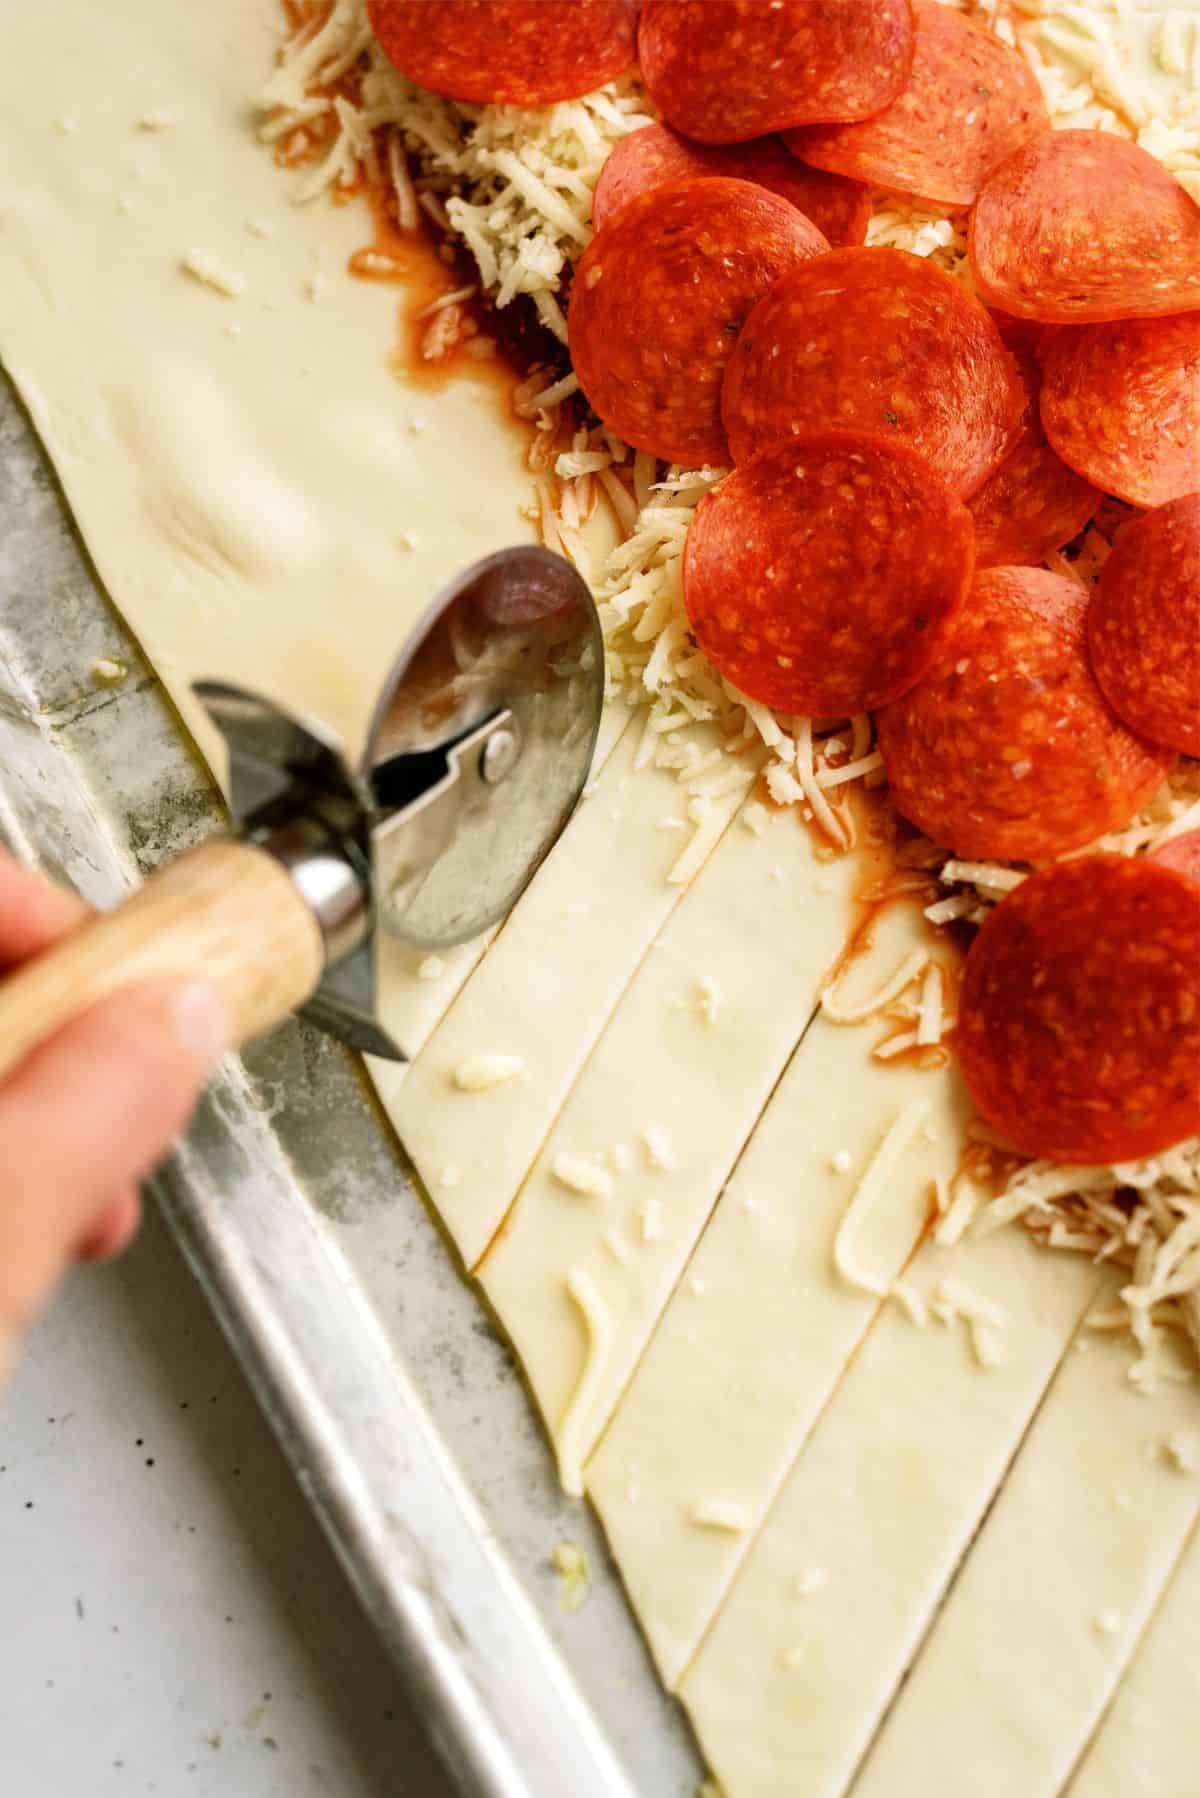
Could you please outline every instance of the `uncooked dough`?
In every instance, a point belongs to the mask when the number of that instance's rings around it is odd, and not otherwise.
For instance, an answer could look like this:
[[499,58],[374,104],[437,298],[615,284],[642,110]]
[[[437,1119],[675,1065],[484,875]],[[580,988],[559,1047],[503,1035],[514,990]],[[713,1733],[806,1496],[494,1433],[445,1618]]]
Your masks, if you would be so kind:
[[[477,556],[531,535],[523,447],[492,384],[458,380],[435,395],[390,374],[399,306],[396,288],[345,277],[346,262],[371,234],[360,208],[292,204],[293,184],[259,143],[250,97],[267,74],[283,34],[275,0],[213,0],[201,7],[131,0],[99,8],[80,0],[6,9],[0,75],[0,348],[52,458],[104,580],[206,750],[214,740],[188,689],[204,675],[247,683],[327,722],[357,753],[383,676],[438,583]],[[232,295],[187,272],[189,266],[222,270]]]
[[[472,1260],[513,1207],[483,1270],[574,1475],[585,1469],[661,1663],[680,1690],[733,1798],[789,1798],[844,1789],[912,1654],[917,1661],[864,1767],[860,1798],[964,1790],[1053,1798],[1128,1665],[1133,1669],[1079,1774],[1079,1798],[1092,1798],[1135,1740],[1154,1734],[1158,1794],[1191,1789],[1193,1688],[1154,1676],[1167,1644],[1195,1642],[1195,1550],[1137,1646],[1197,1516],[1197,1481],[1164,1462],[1160,1443],[1194,1416],[1194,1382],[1146,1402],[1122,1383],[1125,1349],[1102,1341],[1067,1357],[1025,1441],[1021,1439],[1092,1279],[1082,1263],[1040,1255],[1020,1234],[919,1255],[908,1280],[954,1279],[1007,1312],[1001,1366],[981,1367],[963,1326],[918,1328],[893,1300],[847,1288],[830,1260],[841,1200],[926,1081],[935,1122],[959,1105],[950,1075],[861,1065],[868,1028],[806,1023],[821,977],[845,935],[853,865],[817,863],[796,820],[777,818],[761,837],[733,822],[682,897],[654,885],[675,844],[648,829],[665,777],[629,770],[615,747],[592,798],[498,941],[429,960],[385,948],[384,1021],[416,1050],[409,1101],[394,1071],[383,1086],[428,1167],[446,1173],[461,1131],[459,1185],[434,1186]],[[357,754],[384,670],[437,584],[472,558],[530,534],[524,447],[486,382],[458,381],[433,395],[392,374],[396,290],[342,276],[368,225],[357,207],[292,206],[290,184],[257,141],[250,104],[281,39],[277,0],[162,7],[158,0],[9,8],[0,71],[0,348],[47,445],[102,576],[219,771],[221,756],[187,689],[202,674],[246,683],[327,721]],[[895,1156],[894,1187],[863,1241],[880,1282],[906,1259],[922,1188],[952,1146],[917,1133]],[[531,1078],[479,1094],[450,1092],[451,1055],[505,1050],[524,1002],[558,982],[545,1049],[527,1033],[521,1057]],[[1013,1474],[976,1542],[969,1538],[1013,1454]],[[485,1159],[513,1121],[503,1178]],[[964,1548],[966,1561],[922,1646]]]
[[[778,1086],[679,1283],[587,1473],[587,1486],[634,1597],[660,1671],[669,1685],[677,1684],[748,1551],[768,1507],[876,1313],[879,1296],[833,1275],[833,1250],[839,1224],[886,1133],[910,1104],[925,1106],[882,1199],[867,1221],[873,1265],[888,1283],[902,1272],[928,1221],[934,1180],[954,1175],[967,1106],[955,1073],[873,1061],[880,1020],[849,1026],[830,1023],[819,1012]],[[875,950],[859,972],[863,990],[921,939],[920,913],[908,904],[890,908],[878,924]],[[714,1497],[737,1504],[747,1522],[739,1533],[698,1528],[691,1519],[695,1506]]]
[[[1180,1476],[1161,1451],[1166,1438],[1195,1426],[1196,1398],[1192,1377],[1166,1378],[1158,1395],[1149,1401],[1124,1378],[1132,1353],[1128,1340],[1084,1332],[1065,1359],[856,1787],[856,1798],[926,1798],[930,1792],[970,1791],[974,1798],[1050,1798],[1060,1790],[1091,1737],[1200,1512],[1200,1482]],[[961,1435],[944,1443],[949,1457],[968,1439],[971,1417],[961,1412]],[[1106,1278],[1097,1303],[1111,1308],[1117,1282]]]
[[[1200,1646],[1197,1642],[1197,1620],[1200,1616],[1200,1530],[1194,1530],[1173,1581],[1146,1631],[1129,1674],[1067,1790],[1070,1798],[1195,1798],[1195,1716],[1200,1684]],[[1196,1481],[1200,1468],[1191,1456],[1189,1465],[1175,1464],[1176,1476]],[[1193,1429],[1185,1439],[1196,1448],[1200,1441]],[[1165,1442],[1160,1451],[1172,1462]]]
[[[827,1798],[846,1790],[1063,1353],[1096,1278],[1082,1261],[1060,1266],[1014,1231],[947,1250],[928,1244],[907,1274],[907,1284],[925,1299],[947,1275],[1008,1316],[1001,1330],[1003,1365],[982,1370],[964,1325],[914,1324],[893,1300],[880,1311],[788,1477],[723,1609],[680,1685],[716,1771],[736,1769],[738,1793],[753,1798],[789,1791]],[[935,1733],[955,1739],[946,1778],[924,1780],[925,1750],[910,1771],[923,1795],[973,1792],[974,1723],[989,1694],[983,1685],[957,1700],[971,1715],[963,1723],[941,1693]],[[998,1658],[1011,1655],[1019,1679],[1025,1650],[1020,1632],[1006,1633],[1004,1610],[987,1617],[985,1630]],[[1057,1787],[1009,1779],[1008,1761],[997,1752],[998,1775],[1008,1798],[1052,1794]],[[1026,1572],[1019,1558],[1008,1566],[1008,1579],[1022,1589]],[[810,1568],[822,1575],[819,1590],[799,1590]],[[873,1788],[893,1798],[886,1781]]]
[[[736,824],[722,840],[628,985],[614,1016],[560,1113],[503,1229],[479,1269],[479,1279],[514,1341],[553,1437],[562,1449],[564,1423],[575,1416],[572,1399],[591,1358],[565,1284],[573,1271],[584,1270],[603,1300],[612,1338],[584,1426],[573,1431],[575,1453],[561,1457],[565,1484],[579,1490],[580,1466],[609,1418],[703,1227],[720,1190],[814,1008],[822,979],[839,956],[851,925],[853,888],[860,871],[851,858],[819,862],[810,833],[788,813],[757,835]],[[561,1155],[617,1156],[629,1151],[608,1198],[586,1200],[566,1187],[555,1171]],[[652,1131],[671,1145],[670,1166],[655,1165]]]
[[[685,888],[667,881],[685,843],[684,834],[663,827],[666,820],[685,822],[686,798],[673,771],[633,768],[640,730],[628,730],[582,804],[569,833],[552,853],[501,934],[503,952],[488,956],[400,1084],[395,1111],[397,1125],[469,1269],[482,1257],[628,980]],[[456,1091],[454,1073],[468,1057],[493,1052],[515,1057],[521,1065],[521,1079],[487,1091]],[[736,811],[736,795],[713,802],[722,825]],[[714,746],[709,727],[695,732],[701,752]]]

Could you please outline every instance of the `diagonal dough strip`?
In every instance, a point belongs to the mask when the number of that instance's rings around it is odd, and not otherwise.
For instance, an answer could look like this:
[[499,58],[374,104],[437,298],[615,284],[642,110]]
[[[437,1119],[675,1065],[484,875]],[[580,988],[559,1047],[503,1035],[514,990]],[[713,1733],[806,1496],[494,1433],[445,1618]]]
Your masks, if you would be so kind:
[[[1195,1426],[1194,1382],[1173,1378],[1149,1401],[1121,1378],[1129,1348],[1118,1339],[1083,1334],[1088,1351],[1067,1356],[855,1787],[856,1798],[917,1798],[931,1792],[970,1791],[977,1798],[1052,1798],[1059,1793],[1109,1701],[1200,1513],[1200,1486],[1173,1467],[1160,1445]],[[967,1411],[958,1411],[962,1432],[951,1455],[966,1453],[971,1425]]]
[[[538,873],[524,900],[404,1078],[394,1108],[405,1145],[437,1203],[440,1214],[469,1268],[486,1252],[583,1065],[645,953],[688,885],[667,879],[680,855],[680,836],[661,828],[663,818],[681,814],[687,801],[674,771],[652,767],[633,773],[638,732],[634,727],[626,733],[565,836]],[[468,1056],[494,1050],[520,1057],[527,1077],[485,1094],[464,1095],[453,1090],[453,1072]],[[737,811],[738,794],[711,803],[714,839]],[[441,1171],[452,1162],[460,1174],[452,1190],[440,1190]]]
[[[880,1306],[875,1294],[838,1276],[832,1246],[868,1164],[907,1103],[930,1106],[928,1123],[904,1149],[872,1214],[865,1249],[872,1269],[894,1282],[911,1256],[928,1221],[933,1183],[953,1174],[965,1109],[963,1090],[950,1071],[882,1066],[870,1058],[878,1024],[834,1025],[818,1013],[772,1097],[667,1306],[619,1409],[588,1467],[587,1483],[664,1678],[676,1685],[743,1564],[769,1506],[823,1409],[831,1403]],[[747,1520],[746,1534],[736,1538],[696,1530],[687,1522],[692,1505],[715,1494],[738,1502]],[[884,957],[897,951],[890,940],[879,946]],[[912,931],[894,907],[894,925]],[[809,1552],[801,1534],[795,1553]]]
[[[788,813],[773,816],[759,835],[736,825],[723,839],[630,981],[601,1039],[581,1073],[478,1273],[482,1285],[512,1338],[556,1444],[589,1357],[564,1282],[575,1268],[590,1274],[611,1318],[611,1347],[582,1454],[589,1453],[616,1406],[748,1136],[813,1013],[822,978],[847,941],[861,867],[854,856],[821,861],[813,837]],[[616,1176],[610,1199],[582,1201],[565,1192],[552,1173],[559,1153],[604,1155],[655,1127],[675,1148],[673,1169],[640,1162]],[[635,1247],[627,1266],[614,1258],[603,1238],[614,1227]],[[490,1137],[493,1154],[503,1127],[499,1120]]]

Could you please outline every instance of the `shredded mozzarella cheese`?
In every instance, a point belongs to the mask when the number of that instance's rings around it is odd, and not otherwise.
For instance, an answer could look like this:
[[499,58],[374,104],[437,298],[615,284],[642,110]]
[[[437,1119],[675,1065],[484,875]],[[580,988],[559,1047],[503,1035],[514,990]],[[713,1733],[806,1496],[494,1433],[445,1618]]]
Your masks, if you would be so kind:
[[1134,1384],[1152,1391],[1164,1371],[1161,1354],[1166,1329],[1185,1332],[1200,1356],[1200,1139],[1193,1139],[1142,1162],[1106,1167],[1071,1167],[1047,1161],[1033,1161],[1017,1169],[1000,1196],[982,1205],[970,1231],[982,1235],[1019,1218],[1047,1244],[1088,1254],[1099,1263],[1113,1263],[1130,1274],[1122,1290],[1118,1326],[1131,1328],[1141,1354],[1129,1372]]
[[[682,599],[681,558],[691,514],[725,470],[664,468],[593,419],[571,425],[579,384],[562,366],[534,371],[515,397],[518,412],[534,421],[535,519],[547,544],[573,557],[595,590],[604,634],[609,694],[645,711],[636,765],[674,769],[687,792],[691,835],[669,877],[681,883],[700,865],[724,823],[710,801],[724,791],[760,788],[742,814],[749,829],[763,829],[767,802],[796,807],[843,853],[856,841],[847,790],[882,779],[868,719],[813,723],[776,715],[723,682],[691,638]],[[478,286],[498,309],[524,298],[551,336],[565,345],[564,278],[591,236],[591,194],[614,144],[655,117],[633,74],[575,101],[535,110],[461,104],[421,91],[393,68],[373,41],[364,0],[331,0],[327,10],[291,40],[259,98],[262,141],[300,169],[294,198],[301,203],[366,182],[387,190],[399,229],[413,232],[424,214],[466,246],[478,269]],[[1200,1142],[1199,1138],[1137,1167],[1066,1168],[1043,1162],[1016,1165],[999,1198],[987,1202],[971,1183],[960,1184],[938,1224],[939,1241],[1019,1218],[1050,1244],[1114,1261],[1130,1271],[1116,1323],[1129,1323],[1141,1352],[1132,1377],[1148,1388],[1159,1375],[1159,1346],[1168,1327],[1186,1330],[1200,1355]],[[1200,201],[1200,13],[1190,4],[1144,8],[1116,0],[942,0],[975,17],[1027,56],[1057,127],[1109,130],[1139,142]],[[964,216],[882,194],[875,196],[867,241],[925,256],[969,284]],[[926,862],[945,890],[924,912],[931,924],[978,923],[1030,870],[1022,865],[967,863],[929,844]],[[1090,848],[1140,855],[1200,822],[1200,764],[1183,759],[1142,815]],[[926,975],[911,1023],[874,1050],[881,1059],[939,1043],[953,1026],[938,971],[923,964],[903,970],[906,985]],[[1109,501],[1079,541],[1046,565],[1091,587],[1128,508]],[[422,353],[433,359],[459,340],[466,288],[435,301]],[[600,502],[612,511],[623,538],[600,569],[592,569],[580,530]],[[455,1084],[481,1091],[522,1071],[488,1055],[456,1069]],[[241,290],[237,278],[194,253],[181,266],[226,297]],[[699,758],[683,727],[714,726],[722,747]],[[662,1207],[654,1200],[642,1212],[642,1236],[650,1241],[662,1231]],[[840,1015],[836,990],[823,998],[827,1015]],[[995,1347],[975,1340],[982,1361]]]
[[555,1180],[570,1191],[584,1197],[609,1197],[614,1189],[613,1177],[609,1171],[597,1162],[586,1157],[561,1151],[555,1158],[551,1170]]

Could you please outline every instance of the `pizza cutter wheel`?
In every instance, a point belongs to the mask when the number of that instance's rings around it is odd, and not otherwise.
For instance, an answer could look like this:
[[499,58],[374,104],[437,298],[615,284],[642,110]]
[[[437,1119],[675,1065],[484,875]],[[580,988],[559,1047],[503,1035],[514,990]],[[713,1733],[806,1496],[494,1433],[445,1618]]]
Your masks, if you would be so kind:
[[352,771],[329,733],[238,687],[204,682],[195,690],[228,744],[234,834],[208,841],[164,867],[114,913],[102,914],[0,984],[0,1078],[55,1030],[113,990],[136,980],[204,976],[223,992],[231,1020],[231,1046],[238,1046],[298,1010],[357,1049],[402,1061],[404,1053],[382,1026],[376,1011],[374,925],[431,952],[474,937],[507,914],[562,831],[588,778],[598,732],[604,681],[603,649],[596,612],[586,585],[565,559],[542,548],[524,545],[484,558],[440,590],[388,676],[372,721],[362,764]]

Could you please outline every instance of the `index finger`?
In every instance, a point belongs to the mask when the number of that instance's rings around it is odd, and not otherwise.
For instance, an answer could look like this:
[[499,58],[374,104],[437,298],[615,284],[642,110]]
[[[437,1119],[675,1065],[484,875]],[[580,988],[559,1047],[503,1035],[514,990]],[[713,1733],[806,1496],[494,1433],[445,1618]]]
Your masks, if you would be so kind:
[[0,968],[14,965],[46,948],[60,936],[78,927],[88,915],[89,909],[81,899],[20,865],[13,857],[0,848]]

